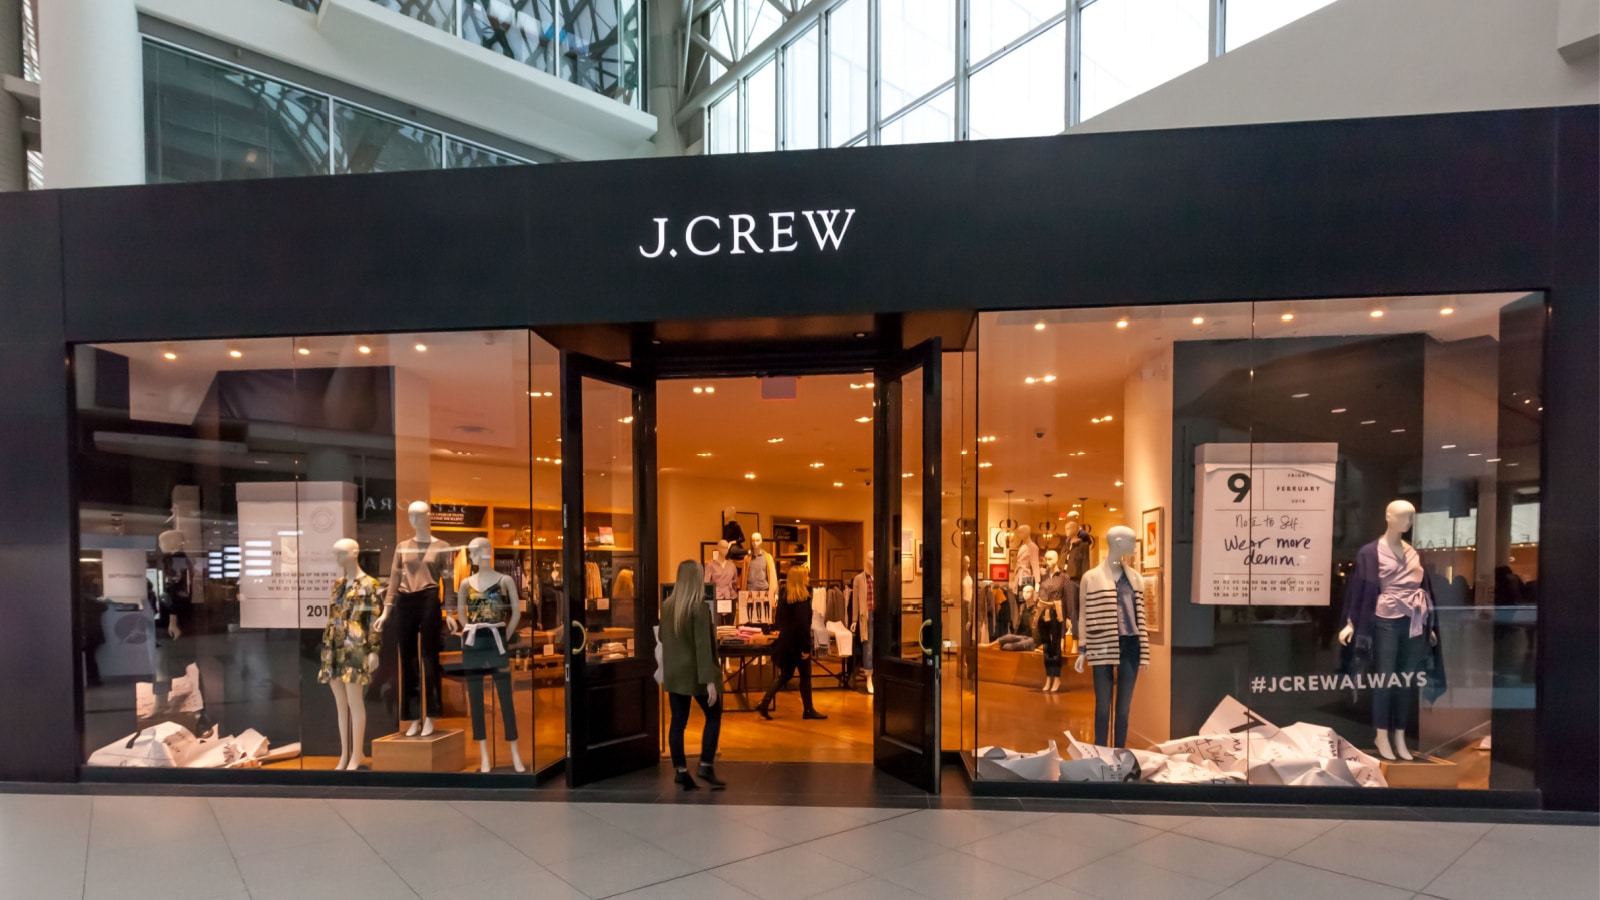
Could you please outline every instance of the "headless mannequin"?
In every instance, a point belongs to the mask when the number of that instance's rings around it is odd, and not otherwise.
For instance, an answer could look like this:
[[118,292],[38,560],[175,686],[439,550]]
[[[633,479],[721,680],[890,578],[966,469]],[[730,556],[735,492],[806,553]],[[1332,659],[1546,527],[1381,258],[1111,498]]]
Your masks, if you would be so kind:
[[[487,591],[500,581],[500,576],[493,568],[493,548],[489,541],[483,538],[474,538],[467,547],[468,561],[477,568],[466,580],[471,589],[481,593]],[[511,610],[510,619],[503,636],[508,642],[517,632],[521,614],[519,598],[514,583],[507,580]],[[487,739],[478,741],[480,752],[480,772],[489,773],[492,768]],[[521,757],[518,740],[508,740],[515,772],[521,773],[527,770]],[[468,612],[464,592],[459,592],[457,602],[457,622],[468,622]],[[494,641],[493,635],[480,634],[475,641]],[[482,679],[482,675],[470,671],[466,677]]]
[[[1416,508],[1405,500],[1394,500],[1386,508],[1385,515],[1386,529],[1380,540],[1399,559],[1406,560],[1406,551],[1412,549],[1403,539],[1403,534],[1412,529]],[[1404,729],[1377,728],[1375,743],[1381,757],[1388,760],[1413,760],[1406,745],[1406,737]],[[1338,633],[1338,639],[1341,645],[1350,645],[1355,633],[1354,623],[1348,620]],[[1431,646],[1438,643],[1437,635],[1431,632],[1428,636]]]
[[[367,763],[363,753],[366,726],[365,685],[334,679],[328,683],[336,704],[341,747],[341,754],[335,770],[356,771]],[[334,544],[335,559],[347,583],[360,578],[364,575],[357,561],[360,550],[358,543],[350,539],[342,539]],[[376,671],[379,664],[379,655],[371,652],[365,661],[368,672]],[[381,616],[374,627],[381,631]]]
[[[430,517],[431,505],[424,501],[414,501],[408,508],[408,519],[414,530],[414,539],[419,546],[427,547],[435,540],[432,535]],[[435,728],[435,723],[431,715],[425,715],[419,720],[411,721],[405,732],[407,737],[426,736],[431,735]],[[391,590],[383,613],[379,618],[375,626],[380,632],[394,609],[393,591]],[[402,647],[402,654],[407,651]]]

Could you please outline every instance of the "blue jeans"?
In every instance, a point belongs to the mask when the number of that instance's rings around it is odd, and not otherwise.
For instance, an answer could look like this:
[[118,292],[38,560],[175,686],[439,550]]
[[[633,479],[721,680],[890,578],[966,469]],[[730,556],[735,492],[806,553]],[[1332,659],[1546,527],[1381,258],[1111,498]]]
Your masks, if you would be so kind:
[[[1126,635],[1119,638],[1119,661],[1116,666],[1104,665],[1092,666],[1095,695],[1095,744],[1101,746],[1125,747],[1131,703],[1140,663],[1140,643],[1137,635]],[[1115,698],[1114,743],[1108,744],[1106,740],[1114,692]],[[1113,683],[1113,668],[1116,672]]]
[[[1416,673],[1422,669],[1427,655],[1428,641],[1426,635],[1409,637],[1410,619],[1406,617],[1389,619],[1380,617],[1374,619],[1373,652],[1373,673],[1380,675],[1399,672],[1403,681],[1408,673]],[[1409,711],[1415,692],[1415,687],[1373,688],[1372,697],[1374,726],[1379,730],[1391,730],[1404,731],[1408,725]]]

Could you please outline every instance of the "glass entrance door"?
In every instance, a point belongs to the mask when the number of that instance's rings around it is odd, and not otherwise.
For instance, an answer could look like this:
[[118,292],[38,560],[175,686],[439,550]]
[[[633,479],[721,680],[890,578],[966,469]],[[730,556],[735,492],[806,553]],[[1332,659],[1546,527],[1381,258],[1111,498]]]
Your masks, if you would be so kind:
[[932,793],[939,791],[940,779],[941,565],[940,516],[942,401],[939,340],[919,345],[897,359],[878,366],[875,373],[874,530],[872,652],[874,663],[874,762],[878,768]]
[[567,782],[571,787],[658,764],[660,737],[658,687],[654,680],[653,624],[658,612],[655,465],[655,385],[634,370],[574,353],[561,353],[563,559],[566,672]]

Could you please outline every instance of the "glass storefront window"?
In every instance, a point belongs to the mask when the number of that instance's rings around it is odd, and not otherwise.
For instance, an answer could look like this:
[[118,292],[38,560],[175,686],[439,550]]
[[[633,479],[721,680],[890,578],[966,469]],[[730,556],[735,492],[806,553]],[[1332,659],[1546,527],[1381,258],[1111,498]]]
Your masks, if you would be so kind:
[[1533,785],[1541,410],[1542,295],[1511,293],[988,313],[979,315],[976,447],[982,560],[975,565],[975,762],[980,779],[1526,790]]
[[558,615],[561,542],[556,352],[526,331],[87,345],[78,347],[81,611],[86,669],[84,741],[89,766],[461,772],[539,770],[564,756],[564,696]]
[[817,149],[820,145],[818,130],[819,122],[820,83],[819,78],[820,27],[813,27],[785,49],[785,85],[784,89],[785,149]]

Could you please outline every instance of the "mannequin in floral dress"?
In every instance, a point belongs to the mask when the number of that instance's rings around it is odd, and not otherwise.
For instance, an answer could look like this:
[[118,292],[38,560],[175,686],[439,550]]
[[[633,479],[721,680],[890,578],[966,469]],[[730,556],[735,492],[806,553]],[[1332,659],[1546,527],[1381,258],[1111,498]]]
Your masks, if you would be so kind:
[[376,580],[361,570],[358,562],[359,546],[355,540],[343,539],[333,545],[335,559],[343,574],[334,584],[330,601],[328,622],[323,635],[318,682],[329,685],[334,696],[339,722],[341,753],[336,769],[354,771],[367,763],[364,753],[366,721],[365,692],[379,663],[380,636],[375,623],[382,606],[380,590]]

